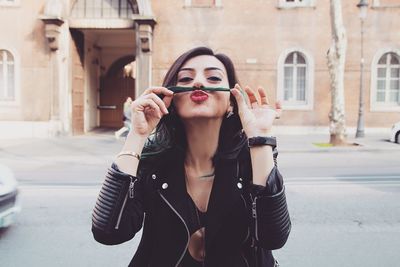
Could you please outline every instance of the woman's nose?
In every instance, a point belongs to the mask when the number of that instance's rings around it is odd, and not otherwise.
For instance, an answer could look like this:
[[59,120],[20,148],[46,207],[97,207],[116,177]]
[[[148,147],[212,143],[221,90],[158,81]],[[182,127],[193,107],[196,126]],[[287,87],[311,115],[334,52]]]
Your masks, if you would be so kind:
[[198,81],[196,81],[195,83],[194,81],[193,87],[196,88],[200,88],[204,87],[203,83],[202,83]]

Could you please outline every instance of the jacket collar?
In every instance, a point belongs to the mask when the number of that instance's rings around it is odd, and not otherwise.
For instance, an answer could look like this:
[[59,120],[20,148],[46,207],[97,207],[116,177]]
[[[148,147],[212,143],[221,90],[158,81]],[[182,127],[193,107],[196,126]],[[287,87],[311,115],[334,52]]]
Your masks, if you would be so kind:
[[[206,246],[211,242],[222,225],[223,219],[234,207],[240,197],[241,190],[238,186],[237,159],[220,159],[215,166],[215,176],[208,205],[206,219]],[[164,164],[157,175],[160,179],[158,185],[160,194],[165,198],[187,226],[189,221],[189,213],[187,200],[185,202],[187,192],[186,189],[184,163],[182,155],[176,155],[167,159],[167,164]]]

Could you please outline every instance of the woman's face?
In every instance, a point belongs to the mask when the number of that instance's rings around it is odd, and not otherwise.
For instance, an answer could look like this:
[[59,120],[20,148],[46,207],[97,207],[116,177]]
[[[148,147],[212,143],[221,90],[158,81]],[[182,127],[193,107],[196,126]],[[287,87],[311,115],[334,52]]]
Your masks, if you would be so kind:
[[192,91],[175,94],[173,100],[178,114],[182,119],[201,118],[222,118],[226,113],[230,104],[230,92],[220,91],[204,91],[200,89],[203,87],[222,87],[229,88],[229,84],[226,70],[223,64],[216,57],[208,55],[201,55],[189,59],[181,68],[178,73],[177,82],[177,86],[190,87],[194,87],[199,89],[199,91]]

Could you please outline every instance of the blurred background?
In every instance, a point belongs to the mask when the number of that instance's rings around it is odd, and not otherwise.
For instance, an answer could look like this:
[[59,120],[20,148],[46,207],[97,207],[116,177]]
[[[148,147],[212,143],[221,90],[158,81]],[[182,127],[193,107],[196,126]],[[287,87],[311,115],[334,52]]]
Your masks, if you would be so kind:
[[294,228],[285,247],[275,253],[282,266],[399,266],[400,259],[400,161],[400,0],[136,0],[0,0],[0,266],[127,266],[137,246],[140,233],[131,241],[119,246],[109,247],[96,243],[91,236],[91,212],[106,171],[123,144],[127,117],[123,110],[127,98],[136,99],[148,86],[160,86],[168,68],[179,55],[196,46],[207,46],[218,52],[227,54],[234,62],[241,85],[265,86],[271,101],[278,99],[283,103],[283,116],[273,124],[278,141],[278,163],[286,182],[289,207]]

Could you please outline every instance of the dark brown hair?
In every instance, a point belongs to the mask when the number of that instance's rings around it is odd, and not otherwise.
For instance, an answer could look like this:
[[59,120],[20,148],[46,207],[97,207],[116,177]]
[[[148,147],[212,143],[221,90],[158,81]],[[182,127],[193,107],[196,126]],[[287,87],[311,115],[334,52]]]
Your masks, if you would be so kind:
[[[142,154],[142,158],[151,158],[151,156],[160,155],[172,148],[181,153],[186,153],[187,141],[185,131],[182,122],[175,109],[173,101],[169,108],[169,115],[163,117],[158,124],[154,133],[150,136]],[[224,117],[221,127],[217,152],[213,158],[213,162],[222,158],[235,158],[245,142],[244,134],[242,130],[242,125],[238,113],[238,108],[235,97],[231,94],[230,97],[231,104],[233,105],[233,115],[228,118]],[[177,85],[177,79],[178,73],[181,68],[189,59],[202,55],[208,55],[216,57],[225,67],[227,74],[230,88],[233,88],[238,81],[233,63],[229,57],[221,53],[215,54],[209,47],[196,47],[179,56],[171,66],[165,76],[162,86],[165,87]]]

